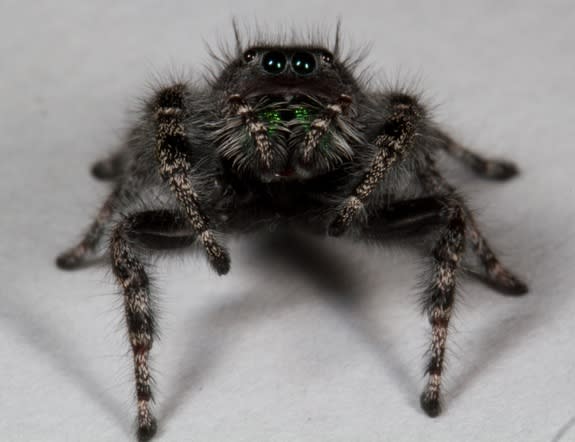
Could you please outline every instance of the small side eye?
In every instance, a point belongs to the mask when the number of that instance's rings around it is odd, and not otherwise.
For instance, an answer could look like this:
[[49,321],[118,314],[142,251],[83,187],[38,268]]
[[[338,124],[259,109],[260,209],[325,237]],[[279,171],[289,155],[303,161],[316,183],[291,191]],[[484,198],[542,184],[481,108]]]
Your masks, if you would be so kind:
[[333,56],[330,52],[326,51],[322,51],[320,54],[321,61],[327,64],[332,64],[333,62],[334,57]]
[[256,57],[256,53],[254,50],[250,49],[250,50],[245,51],[243,55],[244,61],[249,62],[253,61]]

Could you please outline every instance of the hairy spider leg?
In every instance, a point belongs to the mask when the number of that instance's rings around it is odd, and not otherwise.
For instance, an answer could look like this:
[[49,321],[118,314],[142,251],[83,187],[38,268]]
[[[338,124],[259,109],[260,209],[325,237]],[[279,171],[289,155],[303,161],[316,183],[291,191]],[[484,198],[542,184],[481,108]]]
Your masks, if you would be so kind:
[[[150,291],[150,281],[141,252],[153,244],[152,249],[179,247],[178,242],[185,246],[191,244],[195,238],[189,235],[190,224],[185,213],[180,214],[163,210],[140,212],[127,216],[113,228],[110,243],[112,269],[118,283],[123,290],[124,308],[129,340],[132,349],[136,386],[138,435],[139,441],[146,441],[152,438],[157,429],[156,421],[150,410],[150,402],[153,400],[149,364],[149,355],[156,332],[155,317]],[[184,235],[173,235],[183,230]],[[166,243],[161,242],[162,237],[168,239]]]
[[392,113],[383,125],[380,135],[376,137],[374,144],[379,148],[373,160],[369,169],[358,186],[356,186],[351,195],[344,200],[328,229],[328,233],[332,236],[340,236],[348,229],[358,214],[364,210],[364,203],[374,191],[392,165],[399,160],[412,145],[416,132],[416,125],[421,116],[421,110],[410,96],[398,95],[392,100]]
[[56,258],[56,263],[59,268],[66,270],[71,270],[76,269],[82,266],[88,256],[96,250],[105,231],[107,226],[115,212],[117,202],[122,199],[126,192],[128,186],[124,183],[118,183],[99,210],[95,218],[78,244],[62,253]]
[[428,376],[427,384],[420,398],[421,406],[429,416],[434,417],[441,413],[441,399],[440,392],[448,328],[455,298],[456,278],[465,248],[465,237],[466,221],[465,212],[457,200],[445,198],[445,225],[431,253],[432,261],[432,268],[430,280],[428,281],[424,305],[432,330],[432,336],[430,348],[430,357],[426,369]]
[[393,202],[372,212],[362,230],[363,234],[378,241],[383,241],[396,238],[397,236],[426,235],[439,230],[440,235],[432,249],[431,273],[426,274],[425,291],[422,300],[423,310],[427,315],[432,327],[432,338],[429,350],[429,360],[425,368],[429,378],[425,389],[421,396],[421,406],[432,418],[441,412],[441,385],[447,333],[455,296],[455,281],[465,249],[464,235],[472,228],[468,210],[455,193],[446,194],[444,189],[437,189],[441,193],[410,200],[404,200]]
[[230,259],[227,250],[218,243],[213,229],[209,220],[201,211],[192,181],[192,168],[187,154],[189,142],[184,124],[185,114],[185,97],[186,89],[184,85],[176,85],[163,89],[158,93],[155,117],[157,126],[156,139],[156,152],[160,167],[160,174],[168,184],[187,214],[191,224],[206,252],[210,263],[216,272],[221,275],[226,274],[230,267]]
[[519,171],[516,165],[510,161],[489,159],[482,156],[465,147],[443,132],[438,130],[438,135],[441,142],[439,146],[449,154],[460,161],[478,175],[484,178],[502,181],[507,180],[517,175]]

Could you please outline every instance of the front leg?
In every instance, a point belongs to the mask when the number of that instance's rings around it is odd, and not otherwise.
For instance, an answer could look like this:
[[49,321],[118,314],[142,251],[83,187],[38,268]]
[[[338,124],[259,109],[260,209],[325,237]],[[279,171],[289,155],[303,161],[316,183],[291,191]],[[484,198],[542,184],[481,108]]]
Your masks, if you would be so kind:
[[465,249],[466,218],[464,208],[455,200],[450,198],[445,200],[444,214],[445,224],[431,254],[432,258],[432,269],[430,279],[427,283],[424,301],[424,308],[432,328],[432,338],[430,348],[430,357],[426,369],[428,376],[427,385],[422,394],[420,400],[421,407],[431,418],[439,415],[441,411],[441,397],[440,392],[448,327],[451,317],[455,298],[456,278]]
[[[118,283],[123,291],[124,309],[129,339],[133,355],[138,415],[138,441],[148,441],[156,433],[156,421],[150,410],[150,403],[152,396],[149,357],[156,331],[154,311],[150,296],[150,281],[146,267],[144,251],[161,248],[171,248],[190,245],[195,238],[189,235],[190,226],[186,215],[167,211],[146,211],[127,216],[113,228],[110,240],[110,248],[112,269]],[[163,247],[161,238],[165,238],[169,241]]]
[[[431,250],[431,266],[425,285],[423,305],[432,327],[432,337],[430,349],[430,358],[427,364],[428,383],[421,397],[421,406],[429,416],[434,417],[441,413],[441,385],[448,328],[455,299],[456,277],[460,270],[466,242],[477,252],[478,244],[483,244],[484,249],[482,253],[487,253],[490,262],[495,262],[497,268],[503,269],[497,258],[490,251],[465,205],[454,192],[444,193],[451,188],[446,186],[435,186],[436,194],[416,199],[394,202],[387,206],[371,212],[361,231],[362,235],[372,240],[381,241],[410,237],[414,235],[428,235],[438,231],[439,236]],[[527,290],[527,286],[505,269],[503,273],[507,275],[503,282],[501,272],[490,278],[501,289],[512,289],[518,294]],[[433,168],[431,168],[427,178],[431,179]],[[442,178],[437,174],[436,179]],[[510,286],[509,281],[514,281]]]
[[371,214],[362,231],[364,236],[378,240],[414,234],[428,234],[438,231],[438,238],[430,251],[431,259],[431,267],[426,280],[423,304],[424,310],[431,325],[431,341],[426,371],[428,377],[427,384],[420,398],[421,407],[431,418],[441,413],[441,385],[448,328],[450,321],[456,294],[456,278],[459,271],[465,248],[466,217],[465,210],[456,198],[449,196],[431,196],[412,200],[396,202]]
[[423,111],[413,98],[403,94],[399,94],[391,98],[391,114],[383,125],[379,136],[375,139],[374,143],[378,150],[367,172],[349,197],[344,200],[328,229],[329,236],[340,236],[349,228],[358,215],[363,212],[365,203],[384,177],[389,168],[405,155],[412,145],[415,137],[417,125],[423,115]]
[[188,138],[184,122],[187,115],[186,102],[186,85],[174,85],[160,91],[157,97],[155,114],[156,124],[156,152],[160,167],[160,174],[169,185],[188,217],[190,222],[206,252],[210,263],[216,272],[221,275],[228,273],[230,266],[230,259],[227,250],[218,243],[209,219],[203,214],[198,201],[198,195],[195,191],[192,181],[192,167],[188,156],[190,151]]

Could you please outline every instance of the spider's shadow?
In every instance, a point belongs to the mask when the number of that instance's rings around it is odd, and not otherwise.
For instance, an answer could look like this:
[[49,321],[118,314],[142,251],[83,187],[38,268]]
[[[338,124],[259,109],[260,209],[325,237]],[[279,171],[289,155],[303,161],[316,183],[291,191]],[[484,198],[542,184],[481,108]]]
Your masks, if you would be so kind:
[[[379,356],[384,370],[393,376],[395,384],[404,391],[409,404],[420,413],[418,402],[420,389],[423,385],[423,375],[424,359],[421,360],[421,376],[413,376],[397,352],[401,345],[385,334],[385,328],[371,319],[362,301],[370,292],[366,281],[360,277],[360,263],[354,264],[350,258],[327,242],[289,234],[267,237],[254,246],[257,250],[255,259],[259,271],[273,274],[273,268],[281,268],[296,275],[319,290],[310,290],[309,296],[320,296],[359,338]],[[172,418],[217,362],[217,355],[235,333],[233,329],[262,319],[262,304],[267,304],[266,308],[283,309],[292,307],[299,300],[287,294],[271,297],[269,293],[250,292],[236,298],[231,302],[212,306],[191,334],[185,347],[192,352],[185,355],[178,365],[179,369],[175,375],[159,410],[160,417],[164,422]],[[534,327],[534,314],[526,314],[509,323],[505,321],[483,329],[476,348],[466,349],[465,353],[475,355],[470,358],[461,372],[448,377],[447,397],[449,402],[457,397],[481,375],[481,368],[496,360],[510,346]],[[394,276],[392,272],[385,279],[385,284],[389,283],[391,287],[401,286],[401,272]],[[383,268],[393,269],[393,263],[388,265],[383,257],[377,264]],[[377,296],[385,296],[386,287],[379,287]],[[197,315],[192,322],[197,322]]]
[[131,417],[126,407],[110,394],[108,390],[89,369],[90,361],[84,357],[81,352],[76,350],[76,346],[56,324],[50,323],[42,313],[32,311],[29,307],[16,303],[8,298],[3,300],[3,307],[11,314],[3,316],[3,320],[10,324],[16,332],[20,336],[51,363],[57,370],[69,376],[100,408],[111,420],[115,421],[125,434],[129,435],[132,431],[130,423]]
[[[361,341],[379,355],[384,368],[391,373],[397,383],[404,389],[413,406],[417,402],[419,379],[410,376],[397,353],[398,346],[382,333],[382,327],[369,319],[362,301],[369,295],[368,281],[361,278],[361,263],[355,263],[331,242],[293,234],[283,233],[259,238],[243,256],[258,268],[258,272],[268,274],[273,278],[274,272],[287,272],[308,283],[311,291],[302,295],[282,293],[252,292],[234,297],[234,301],[212,306],[202,317],[201,323],[188,333],[188,341],[184,347],[190,351],[180,361],[178,370],[159,409],[160,420],[166,421],[174,415],[215,364],[218,352],[223,351],[227,338],[235,334],[233,329],[263,319],[262,308],[278,310],[292,308],[296,302],[307,302],[306,297],[319,296],[347,326],[355,332]],[[385,293],[385,286],[377,290],[382,297]],[[385,279],[393,284],[393,276]],[[187,323],[198,322],[195,314],[194,320]],[[383,269],[386,263],[378,263]]]

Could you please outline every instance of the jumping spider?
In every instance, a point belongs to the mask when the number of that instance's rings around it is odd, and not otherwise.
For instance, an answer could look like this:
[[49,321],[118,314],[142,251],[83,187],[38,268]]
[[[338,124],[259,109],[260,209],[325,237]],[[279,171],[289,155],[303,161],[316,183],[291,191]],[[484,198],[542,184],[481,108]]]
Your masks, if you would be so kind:
[[375,240],[423,235],[430,239],[430,265],[422,301],[432,329],[427,373],[429,378],[420,400],[422,408],[431,418],[440,414],[440,390],[448,326],[456,293],[456,281],[467,245],[482,265],[483,279],[498,290],[519,295],[525,293],[528,287],[503,266],[488,245],[460,194],[444,179],[437,166],[439,150],[452,155],[482,178],[508,180],[519,172],[511,162],[487,160],[457,143],[431,120],[428,111],[417,96],[402,89],[378,90],[370,87],[355,74],[356,62],[339,51],[339,37],[330,51],[324,44],[291,44],[260,42],[245,47],[237,37],[235,50],[220,59],[221,66],[204,86],[182,81],[158,87],[144,105],[121,150],[95,165],[92,171],[96,178],[115,181],[114,189],[81,241],[56,259],[60,269],[77,269],[95,252],[103,237],[108,234],[112,271],[123,293],[126,322],[134,358],[139,440],[149,440],[156,431],[156,422],[150,410],[151,391],[148,360],[156,328],[155,315],[151,304],[147,259],[152,252],[196,245],[203,249],[213,269],[221,276],[230,270],[230,258],[219,234],[247,233],[272,224],[317,234]]

